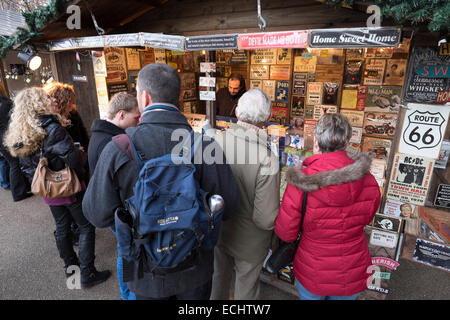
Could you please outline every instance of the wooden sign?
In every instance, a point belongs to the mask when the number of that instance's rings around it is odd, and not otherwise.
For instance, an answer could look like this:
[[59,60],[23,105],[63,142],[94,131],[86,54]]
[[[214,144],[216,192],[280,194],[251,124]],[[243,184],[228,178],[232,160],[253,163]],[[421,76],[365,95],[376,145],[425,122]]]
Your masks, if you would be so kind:
[[277,59],[276,63],[279,64],[289,65],[291,64],[292,56],[292,49],[277,49]]
[[250,86],[249,84],[250,89],[252,89],[257,88],[262,90],[262,80],[257,80],[251,79],[250,82]]

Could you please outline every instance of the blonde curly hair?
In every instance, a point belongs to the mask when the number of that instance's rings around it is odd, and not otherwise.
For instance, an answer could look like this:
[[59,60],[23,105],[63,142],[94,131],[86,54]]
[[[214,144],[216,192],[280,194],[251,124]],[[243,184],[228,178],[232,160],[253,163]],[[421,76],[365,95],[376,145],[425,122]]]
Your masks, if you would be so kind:
[[67,119],[69,114],[75,108],[76,95],[72,85],[67,84],[53,81],[48,83],[43,86],[43,89],[48,95],[56,100],[58,112],[62,116],[63,120],[63,126],[66,126],[70,124],[70,120]]
[[51,99],[42,88],[34,87],[24,89],[18,93],[14,100],[14,105],[9,124],[4,139],[4,144],[8,149],[11,154],[15,157],[26,157],[36,152],[41,146],[46,136],[46,132],[40,123],[39,115],[50,114],[54,114],[61,123],[62,118],[59,114],[55,113]]

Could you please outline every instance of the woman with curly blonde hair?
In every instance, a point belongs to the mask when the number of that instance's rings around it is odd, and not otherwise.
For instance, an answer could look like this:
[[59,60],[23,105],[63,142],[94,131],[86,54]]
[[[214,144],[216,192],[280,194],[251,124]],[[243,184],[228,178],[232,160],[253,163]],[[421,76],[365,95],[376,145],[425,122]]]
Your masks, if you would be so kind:
[[[83,163],[86,159],[80,149],[75,147],[71,138],[61,124],[64,120],[56,110],[56,101],[48,96],[41,88],[33,87],[21,91],[14,100],[15,104],[9,125],[5,134],[4,143],[12,155],[19,158],[22,170],[25,175],[31,183],[41,155],[47,158],[49,168],[54,171],[62,170],[67,165],[74,170],[79,178],[83,176]],[[81,284],[84,289],[105,281],[110,275],[110,271],[98,272],[94,266],[95,238],[95,229],[85,218],[82,211],[82,192],[75,195],[59,198],[43,198],[44,202],[48,205],[55,221],[56,229],[55,239],[60,256],[64,261],[66,276],[70,276],[66,269],[72,265],[79,265],[81,269]],[[73,249],[70,227],[72,219],[80,226],[79,259]]]

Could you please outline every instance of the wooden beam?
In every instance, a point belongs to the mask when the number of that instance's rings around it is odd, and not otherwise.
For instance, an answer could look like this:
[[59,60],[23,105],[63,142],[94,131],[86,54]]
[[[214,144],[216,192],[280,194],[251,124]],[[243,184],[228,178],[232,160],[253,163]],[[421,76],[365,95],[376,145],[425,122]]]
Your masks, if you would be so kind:
[[145,8],[126,18],[119,22],[119,26],[121,27],[133,21],[151,10],[155,8],[155,6],[149,6]]

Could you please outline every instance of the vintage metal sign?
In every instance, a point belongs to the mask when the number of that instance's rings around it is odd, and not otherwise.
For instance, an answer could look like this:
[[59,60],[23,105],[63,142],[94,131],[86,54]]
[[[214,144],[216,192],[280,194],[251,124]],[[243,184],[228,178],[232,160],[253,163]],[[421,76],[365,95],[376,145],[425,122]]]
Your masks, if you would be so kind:
[[399,152],[411,154],[436,159],[439,157],[439,153],[443,139],[444,133],[447,125],[450,112],[450,107],[409,103],[406,114],[399,146]]
[[141,46],[145,46],[149,47],[166,49],[184,51],[185,49],[185,38],[182,36],[166,35],[162,34],[148,33],[139,33],[141,43],[140,44]]
[[238,35],[238,45],[239,49],[254,49],[277,48],[306,48],[307,44],[308,35],[307,31],[302,30],[300,31],[272,32],[241,34]]
[[314,48],[351,48],[374,47],[396,47],[399,45],[401,36],[401,28],[350,28],[348,29],[334,29],[312,30],[309,36],[309,47]]

